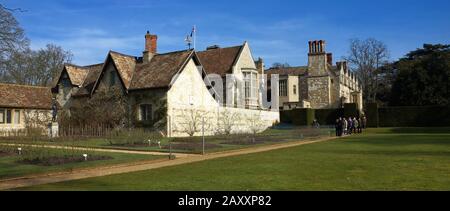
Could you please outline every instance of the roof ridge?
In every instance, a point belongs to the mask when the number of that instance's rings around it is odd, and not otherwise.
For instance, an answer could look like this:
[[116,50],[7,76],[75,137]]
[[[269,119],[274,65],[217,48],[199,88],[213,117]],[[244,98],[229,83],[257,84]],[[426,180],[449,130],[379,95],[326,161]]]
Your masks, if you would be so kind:
[[110,50],[110,53],[113,53],[118,54],[122,56],[134,58],[136,58],[136,56],[129,55],[122,53]]
[[241,48],[245,45],[243,44],[241,45],[232,46],[226,47],[221,47],[213,49],[209,49],[208,51],[208,49],[201,51],[196,51],[199,52],[207,52],[209,51],[220,50],[233,48],[237,48],[237,47]]
[[74,67],[82,69],[86,69],[86,67],[84,66],[77,65],[69,63],[63,65],[66,66],[64,67],[69,66]]
[[293,67],[271,67],[268,69],[266,69],[266,71],[271,70],[277,70],[288,69],[303,68],[308,68],[308,66],[295,66]]
[[87,68],[97,66],[103,65],[105,63],[97,63],[99,64],[94,64],[83,66],[83,67]]
[[161,55],[166,55],[178,53],[187,52],[192,51],[196,51],[193,49],[189,49],[187,50],[183,50],[168,52],[160,54],[156,54],[156,56]]

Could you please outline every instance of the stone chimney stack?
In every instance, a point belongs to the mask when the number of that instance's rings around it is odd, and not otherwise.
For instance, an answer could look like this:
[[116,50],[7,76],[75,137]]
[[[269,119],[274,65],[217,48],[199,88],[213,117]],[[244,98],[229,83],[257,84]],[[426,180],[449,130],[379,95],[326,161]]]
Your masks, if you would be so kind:
[[332,60],[331,54],[329,55],[328,56],[325,50],[325,41],[323,40],[316,40],[314,41],[309,41],[309,45],[308,64],[308,74],[311,76],[322,76],[327,74],[328,64],[331,64]]
[[152,35],[148,30],[147,33],[145,36],[145,49],[143,53],[143,62],[146,63],[150,61],[157,52],[157,39],[158,39],[157,35]]

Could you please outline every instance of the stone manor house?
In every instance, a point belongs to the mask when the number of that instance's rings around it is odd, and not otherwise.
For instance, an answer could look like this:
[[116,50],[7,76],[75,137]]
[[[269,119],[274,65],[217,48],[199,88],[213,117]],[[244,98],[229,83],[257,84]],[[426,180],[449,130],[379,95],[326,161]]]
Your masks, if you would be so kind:
[[363,108],[363,103],[362,88],[354,73],[350,72],[349,68],[346,61],[337,62],[334,66],[332,53],[327,53],[325,49],[325,40],[309,41],[308,66],[291,67],[273,68],[266,70],[269,79],[272,74],[279,74],[279,102],[281,110],[288,110],[298,108],[328,109],[335,108],[341,108],[346,103],[356,103],[361,112]]
[[[216,46],[212,46],[203,51],[189,50],[161,53],[157,51],[158,37],[148,32],[145,36],[145,48],[142,56],[132,56],[112,51],[107,54],[103,63],[84,66],[68,64],[59,72],[51,88],[26,86],[10,84],[0,84],[0,133],[24,129],[31,122],[42,122],[45,126],[51,122],[52,97],[56,100],[60,111],[65,110],[70,114],[71,109],[87,102],[100,93],[118,89],[122,97],[126,99],[127,116],[134,127],[156,128],[165,135],[171,137],[178,137],[201,134],[200,123],[204,125],[206,135],[221,133],[231,125],[231,133],[246,133],[264,130],[280,121],[279,109],[284,110],[299,108],[312,108],[316,109],[339,108],[346,103],[356,103],[362,111],[362,98],[361,87],[354,74],[350,72],[346,62],[344,61],[333,64],[332,54],[325,51],[325,41],[309,41],[308,65],[300,67],[271,68],[265,71],[263,59],[254,60],[249,43],[245,42],[241,45],[223,48]],[[279,75],[280,80],[278,84],[270,80],[272,75]],[[267,107],[267,101],[275,102],[271,107]],[[186,131],[194,126],[196,131]],[[271,85],[276,86],[272,92]],[[266,80],[263,74],[268,74]],[[233,80],[228,80],[231,75]],[[264,89],[267,84],[268,90]]]
[[[232,116],[236,118],[233,122],[232,133],[249,132],[257,125],[260,132],[280,121],[278,111],[270,111],[262,107],[261,91],[259,84],[259,78],[264,72],[264,65],[261,59],[255,61],[252,55],[250,47],[247,42],[239,46],[224,48],[213,46],[204,51],[186,50],[163,53],[157,51],[158,36],[148,32],[145,36],[145,49],[142,56],[137,57],[111,51],[107,55],[104,63],[86,66],[66,65],[56,79],[52,89],[61,108],[69,110],[74,105],[85,102],[98,93],[113,88],[119,89],[128,100],[129,114],[135,123],[141,125],[162,125],[161,131],[171,137],[188,136],[186,128],[193,125],[191,121],[202,121],[208,124],[206,134],[211,135],[220,131],[224,124],[222,120]],[[239,83],[223,86],[224,92],[218,92],[208,83],[207,74],[213,74],[225,79],[227,75],[233,75]],[[243,107],[238,105],[237,99],[245,99]],[[239,89],[237,84],[245,84],[243,90]],[[195,135],[202,134],[197,129]]]

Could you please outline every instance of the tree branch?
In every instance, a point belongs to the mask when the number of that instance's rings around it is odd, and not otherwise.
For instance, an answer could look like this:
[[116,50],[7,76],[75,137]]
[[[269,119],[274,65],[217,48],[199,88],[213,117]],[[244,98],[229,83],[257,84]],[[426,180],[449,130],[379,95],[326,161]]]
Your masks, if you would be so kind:
[[23,13],[28,11],[21,8],[10,8],[6,7],[1,4],[0,3],[0,8],[1,8],[10,12],[18,12]]

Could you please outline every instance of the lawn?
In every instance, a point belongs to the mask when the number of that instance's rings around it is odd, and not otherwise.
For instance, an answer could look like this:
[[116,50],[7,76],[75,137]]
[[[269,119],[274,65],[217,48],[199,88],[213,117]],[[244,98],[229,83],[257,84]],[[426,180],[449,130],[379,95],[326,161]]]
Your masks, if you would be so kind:
[[[163,158],[162,156],[140,155],[131,154],[95,152],[81,152],[80,150],[79,157],[83,159],[83,153],[88,153],[89,158],[94,156],[103,156],[108,157],[108,159],[102,160],[89,161],[77,162],[72,162],[63,164],[55,165],[49,165],[25,164],[20,162],[21,160],[17,154],[10,154],[6,156],[4,155],[0,156],[0,180],[5,179],[40,174],[64,171],[69,171],[77,169],[90,168],[95,167],[112,165],[116,164],[150,160],[159,159]],[[51,153],[54,155],[64,155],[68,151],[50,149],[46,149],[46,153]]]
[[450,131],[446,129],[371,129],[366,134],[349,137],[330,142],[326,142],[267,152],[213,160],[153,170],[52,184],[26,188],[26,190],[245,190],[377,190],[450,190]]

